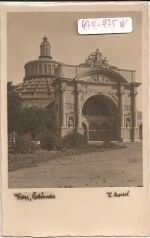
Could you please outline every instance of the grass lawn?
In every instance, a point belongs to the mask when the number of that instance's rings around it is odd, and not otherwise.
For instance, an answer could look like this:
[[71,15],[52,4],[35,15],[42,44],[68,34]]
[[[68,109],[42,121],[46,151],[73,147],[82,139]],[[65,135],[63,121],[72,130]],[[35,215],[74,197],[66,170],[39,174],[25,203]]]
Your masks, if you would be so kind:
[[111,147],[105,147],[101,145],[98,146],[90,145],[87,148],[78,150],[76,149],[60,151],[36,151],[35,153],[28,155],[9,155],[9,188],[17,188],[62,187],[105,187],[116,186],[114,187],[143,186],[142,177],[142,142],[133,142],[131,143],[118,143]]
[[65,156],[82,154],[87,152],[90,153],[98,151],[100,152],[110,150],[124,148],[126,147],[126,145],[122,143],[114,143],[106,142],[102,144],[93,145],[95,144],[90,144],[86,146],[84,147],[86,148],[74,148],[70,149],[68,148],[64,148],[61,150],[53,150],[49,151],[45,150],[38,150],[31,154],[9,154],[8,159],[8,171],[14,171],[19,169],[33,167],[38,166],[39,163],[43,162],[47,162],[54,159],[61,159],[65,157]]

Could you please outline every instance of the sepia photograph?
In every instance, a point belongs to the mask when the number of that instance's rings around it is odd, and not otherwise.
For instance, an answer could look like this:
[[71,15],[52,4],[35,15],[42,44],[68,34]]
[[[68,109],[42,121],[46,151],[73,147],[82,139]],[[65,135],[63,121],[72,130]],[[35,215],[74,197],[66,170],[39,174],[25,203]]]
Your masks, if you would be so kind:
[[[138,11],[110,12],[87,12],[7,12],[7,93],[8,173],[8,185],[9,189],[28,188],[70,188],[103,187],[143,187],[142,112],[142,84],[143,80],[142,71],[142,12]],[[122,17],[132,17],[133,30],[129,33],[119,34],[83,35],[78,33],[77,25],[78,19],[105,17]]]
[[102,2],[49,3],[20,3],[10,6],[0,3],[0,41],[1,47],[0,51],[1,65],[0,69],[1,91],[0,97],[1,115],[1,139],[2,167],[1,171],[2,181],[2,235],[9,237],[61,237],[130,236],[149,236],[150,213],[149,192],[149,127],[148,120],[149,110],[148,51],[148,3],[124,2]]

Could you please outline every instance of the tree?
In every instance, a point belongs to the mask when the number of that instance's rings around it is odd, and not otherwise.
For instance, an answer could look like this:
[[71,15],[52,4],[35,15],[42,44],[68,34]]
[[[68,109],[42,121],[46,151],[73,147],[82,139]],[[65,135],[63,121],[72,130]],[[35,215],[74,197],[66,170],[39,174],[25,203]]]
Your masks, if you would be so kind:
[[22,109],[22,111],[20,115],[20,118],[18,126],[18,130],[19,134],[23,134],[27,133],[31,134],[32,138],[37,139],[37,135],[45,132],[48,130],[53,130],[53,121],[52,116],[49,110],[36,107],[29,107],[31,108],[26,108]]
[[17,131],[19,121],[20,117],[21,109],[22,111],[21,104],[21,100],[19,96],[15,91],[15,88],[13,84],[9,81],[7,84],[7,104],[8,120],[8,131],[9,133],[15,131]]
[[7,90],[8,110],[8,132],[10,133],[15,131],[17,134],[21,135],[26,134],[30,134],[32,137],[32,139],[37,139],[38,134],[41,134],[46,132],[47,131],[52,131],[54,127],[54,120],[53,115],[52,108],[38,108],[37,106],[26,108],[22,108],[21,104],[21,100],[18,94],[15,90],[15,86],[11,83],[13,82],[8,82],[7,86]]

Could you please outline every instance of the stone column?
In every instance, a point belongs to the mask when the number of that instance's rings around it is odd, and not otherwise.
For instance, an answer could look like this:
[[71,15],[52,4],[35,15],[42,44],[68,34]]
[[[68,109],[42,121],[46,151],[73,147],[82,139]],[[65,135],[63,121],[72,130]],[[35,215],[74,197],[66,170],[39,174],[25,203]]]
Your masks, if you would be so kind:
[[62,119],[61,127],[66,127],[66,123],[65,112],[65,85],[62,85],[61,88],[61,121]]
[[124,89],[123,85],[120,85],[120,126],[123,127],[124,127],[124,110],[123,112],[124,108]]
[[78,130],[80,128],[82,128],[81,112],[81,89],[78,89],[77,92],[77,115],[78,121],[77,126]]
[[80,85],[77,85],[77,99],[76,112],[77,116],[76,117],[77,121],[76,125],[77,127],[77,131],[81,132],[79,131],[83,128],[82,127],[81,112],[82,114],[81,109],[81,96],[82,92],[81,87]]
[[132,97],[133,97],[132,101],[133,105],[133,123],[134,127],[137,127],[137,108],[136,101],[136,97],[138,93],[137,94],[137,90],[134,86],[133,90],[133,94]]
[[123,138],[124,136],[124,128],[123,130],[124,126],[124,87],[123,85],[119,85],[119,120],[120,134],[119,132],[120,139],[125,139]]
[[139,139],[139,128],[137,126],[137,110],[136,101],[136,97],[138,93],[137,94],[137,90],[134,84],[132,86],[132,99],[131,103],[132,107],[132,140],[134,141]]

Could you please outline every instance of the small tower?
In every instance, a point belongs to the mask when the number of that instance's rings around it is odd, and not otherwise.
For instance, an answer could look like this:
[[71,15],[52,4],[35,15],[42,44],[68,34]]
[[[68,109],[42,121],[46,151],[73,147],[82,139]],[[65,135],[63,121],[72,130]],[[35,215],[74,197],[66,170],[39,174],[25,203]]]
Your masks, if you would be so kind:
[[51,47],[49,42],[48,41],[47,37],[43,37],[43,41],[41,42],[40,49],[40,57],[38,58],[43,58],[44,57],[52,59],[52,57],[50,55],[50,49]]

